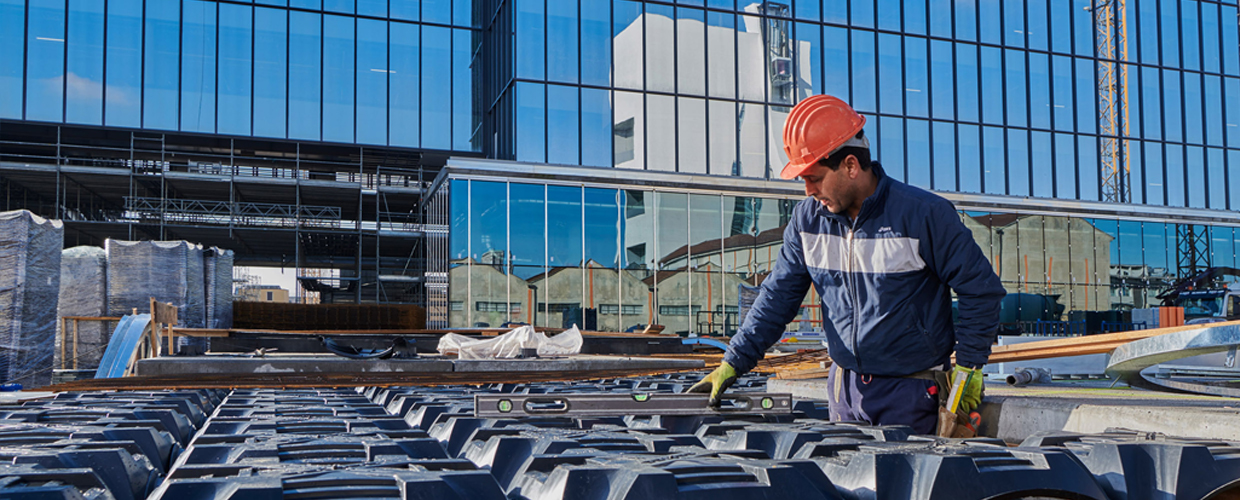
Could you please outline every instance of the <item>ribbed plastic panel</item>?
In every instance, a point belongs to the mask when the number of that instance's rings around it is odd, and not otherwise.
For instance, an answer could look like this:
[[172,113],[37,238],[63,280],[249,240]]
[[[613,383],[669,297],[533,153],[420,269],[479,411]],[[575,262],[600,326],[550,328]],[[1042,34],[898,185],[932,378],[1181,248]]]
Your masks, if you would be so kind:
[[[790,416],[743,414],[639,417],[619,415],[596,418],[474,418],[473,394],[561,394],[664,390],[685,385],[701,374],[678,375],[572,383],[337,389],[194,391],[62,394],[54,398],[0,408],[0,498],[212,500],[319,498],[603,500],[663,498],[689,500],[773,499],[957,500],[1011,498],[1125,499],[1130,498],[1218,498],[1240,480],[1240,451],[1231,443],[1119,431],[1089,435],[1056,433],[1035,437],[1015,448],[990,438],[954,440],[912,435],[906,426],[881,427],[819,419],[822,405],[801,401]],[[764,391],[764,379],[744,376],[737,385],[739,391]]]

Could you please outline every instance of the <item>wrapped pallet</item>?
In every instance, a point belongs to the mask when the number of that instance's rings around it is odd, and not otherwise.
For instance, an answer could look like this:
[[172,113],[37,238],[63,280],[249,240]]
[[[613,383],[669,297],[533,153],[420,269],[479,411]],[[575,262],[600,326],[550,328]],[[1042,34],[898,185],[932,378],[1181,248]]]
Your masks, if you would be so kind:
[[63,224],[59,221],[47,220],[23,210],[0,213],[0,383],[20,383],[26,388],[41,387],[50,384],[53,365],[61,269],[61,251],[63,244]]
[[234,256],[234,251],[211,246],[204,254],[204,271],[207,314],[207,328],[227,329],[232,327],[232,313],[233,295],[232,280]]
[[203,302],[202,250],[200,246],[182,241],[125,241],[108,239],[106,243],[108,276],[108,310],[110,316],[121,316],[131,314],[134,309],[144,313],[150,310],[150,298],[170,303],[178,308],[178,326],[192,328],[203,328],[205,309]]
[[[80,246],[64,250],[61,259],[61,276],[58,312],[60,317],[74,316],[81,317],[98,317],[107,315],[107,289],[106,252],[102,248],[90,246]],[[110,325],[100,321],[83,321],[76,324],[76,359],[74,352],[74,324],[70,322],[67,330],[57,337],[55,366],[82,369],[96,369],[111,335]],[[63,349],[66,359],[61,360],[62,347],[60,342],[67,342]],[[57,324],[61,328],[65,328],[65,324]]]

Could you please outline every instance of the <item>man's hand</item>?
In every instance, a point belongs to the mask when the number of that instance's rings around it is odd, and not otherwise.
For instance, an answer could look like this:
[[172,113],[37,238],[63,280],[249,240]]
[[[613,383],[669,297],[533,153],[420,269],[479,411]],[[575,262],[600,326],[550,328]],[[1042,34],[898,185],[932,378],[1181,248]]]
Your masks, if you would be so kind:
[[688,389],[688,393],[710,393],[710,406],[717,407],[721,405],[721,396],[737,379],[737,374],[734,368],[726,362],[722,362],[720,366]]
[[967,414],[971,412],[979,406],[981,402],[984,376],[981,367],[975,368],[970,368],[960,365],[956,365],[949,380],[953,385],[960,374],[971,375],[971,377],[967,377],[968,382],[963,389],[961,396],[958,413]]

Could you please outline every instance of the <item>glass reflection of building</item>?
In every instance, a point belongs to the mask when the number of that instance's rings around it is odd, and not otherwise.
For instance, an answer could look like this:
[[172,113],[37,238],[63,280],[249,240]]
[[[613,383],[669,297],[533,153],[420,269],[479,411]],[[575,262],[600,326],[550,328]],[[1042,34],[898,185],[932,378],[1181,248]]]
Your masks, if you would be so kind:
[[[848,1],[735,2],[730,0],[687,0],[678,2],[520,0],[482,4],[494,23],[481,31],[489,75],[478,90],[491,107],[480,117],[485,155],[503,162],[449,161],[437,200],[452,217],[442,254],[451,256],[452,283],[439,317],[454,326],[515,321],[561,327],[577,308],[597,310],[598,328],[611,331],[655,321],[678,333],[730,333],[735,327],[738,289],[759,283],[776,258],[790,208],[804,195],[798,184],[771,180],[784,163],[781,128],[790,106],[806,96],[825,92],[845,98],[865,115],[876,157],[896,179],[939,192],[953,201],[1009,292],[1048,297],[1065,310],[1043,320],[1075,320],[1082,311],[1110,311],[1157,305],[1155,295],[1176,278],[1206,266],[1235,266],[1239,203],[1229,193],[1240,184],[1240,54],[1234,1],[1164,1],[1111,3],[1113,10],[1093,9],[1089,0]],[[1107,49],[1094,35],[1106,14],[1124,18]],[[817,328],[817,298],[811,293],[794,328]]]

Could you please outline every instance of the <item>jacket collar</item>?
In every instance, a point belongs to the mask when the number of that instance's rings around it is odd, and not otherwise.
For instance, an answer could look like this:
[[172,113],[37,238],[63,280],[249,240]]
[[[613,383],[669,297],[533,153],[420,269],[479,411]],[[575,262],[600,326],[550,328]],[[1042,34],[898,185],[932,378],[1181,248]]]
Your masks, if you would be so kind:
[[[855,224],[859,224],[863,220],[869,217],[880,205],[884,204],[889,192],[891,183],[894,182],[885,172],[879,162],[875,161],[871,163],[871,168],[878,180],[875,192],[864,200]],[[849,220],[847,216],[843,214],[836,214],[831,212],[825,207],[818,203],[818,209],[820,213],[829,217],[833,218],[841,223],[846,227],[852,227],[855,223]]]

